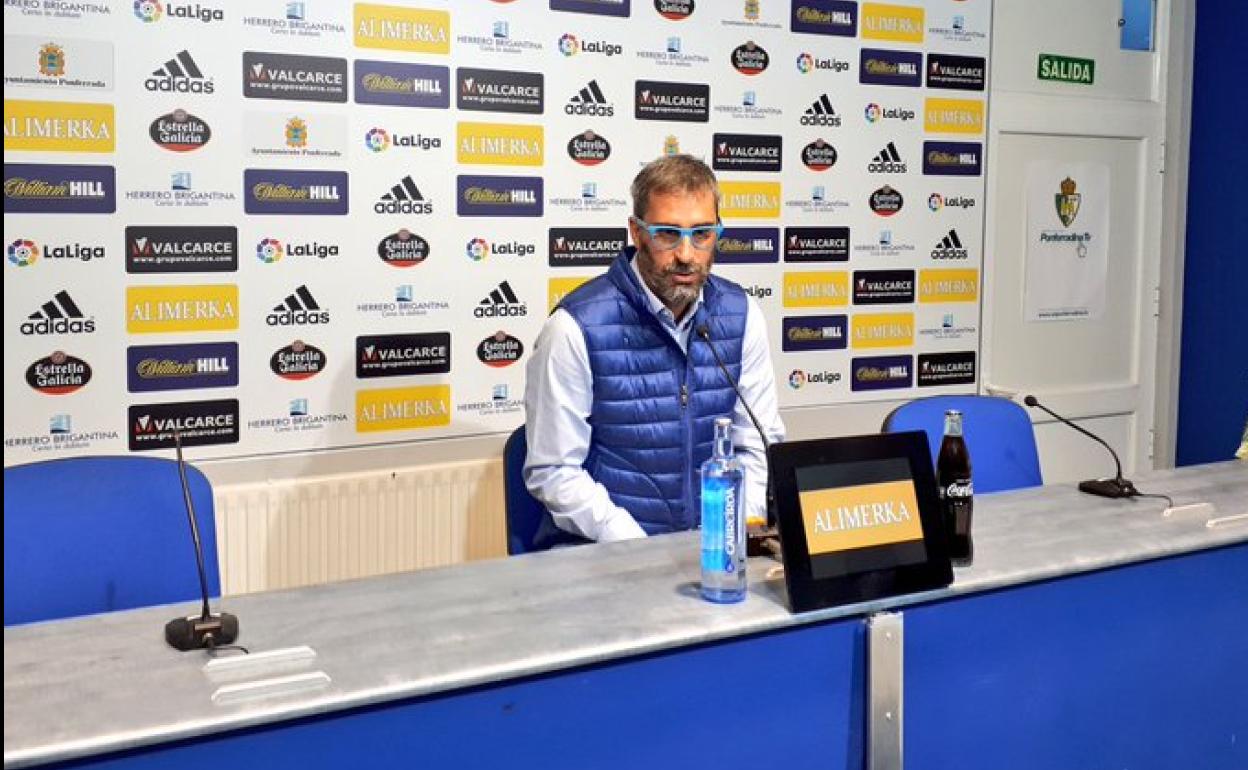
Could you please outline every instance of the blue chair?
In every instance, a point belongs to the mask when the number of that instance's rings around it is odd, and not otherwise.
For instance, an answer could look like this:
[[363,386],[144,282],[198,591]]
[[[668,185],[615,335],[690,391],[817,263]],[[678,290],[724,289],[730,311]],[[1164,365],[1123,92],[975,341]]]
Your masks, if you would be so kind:
[[556,546],[585,544],[590,541],[559,529],[554,523],[542,503],[530,494],[523,480],[523,469],[527,452],[526,430],[523,424],[509,436],[504,449],[504,484],[509,556],[551,549]]
[[[5,468],[4,472],[4,625],[9,625],[198,599],[200,595],[198,574],[176,462],[167,459],[133,456],[68,458]],[[187,466],[187,474],[204,552],[209,592],[216,597],[220,592],[212,491],[209,483],[200,470]]]
[[992,396],[960,395],[921,398],[899,406],[886,417],[883,426],[885,432],[925,430],[934,462],[937,457],[943,436],[945,410],[959,409],[963,415],[964,437],[971,459],[975,493],[987,493],[1036,486],[1043,483],[1032,423],[1023,407],[1008,399]]

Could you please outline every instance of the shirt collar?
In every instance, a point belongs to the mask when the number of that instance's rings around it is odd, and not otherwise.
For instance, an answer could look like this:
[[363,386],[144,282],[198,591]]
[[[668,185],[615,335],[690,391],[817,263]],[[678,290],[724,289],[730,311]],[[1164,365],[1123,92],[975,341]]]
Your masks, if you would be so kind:
[[641,274],[637,262],[637,255],[635,251],[630,261],[630,266],[640,285],[652,313],[672,326],[686,327],[691,322],[704,300],[704,284],[691,306],[678,324],[674,315],[652,291]]

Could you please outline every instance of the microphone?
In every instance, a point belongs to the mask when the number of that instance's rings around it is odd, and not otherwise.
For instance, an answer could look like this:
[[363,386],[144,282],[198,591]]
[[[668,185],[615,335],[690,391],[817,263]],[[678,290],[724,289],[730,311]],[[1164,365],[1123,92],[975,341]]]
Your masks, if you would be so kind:
[[204,555],[183,457],[180,430],[174,427],[173,432],[179,476],[197,562],[202,601],[201,613],[197,616],[179,617],[168,622],[165,627],[165,637],[168,644],[181,651],[231,644],[236,640],[239,630],[238,619],[229,613],[212,614],[210,610]]
[[1128,498],[1141,495],[1131,482],[1123,477],[1120,459],[1112,447],[1102,439],[1084,428],[1054,412],[1039,402],[1034,395],[1025,395],[1024,404],[1029,407],[1038,408],[1065,424],[1101,444],[1109,451],[1116,464],[1116,476],[1111,479],[1095,479],[1082,481],[1078,485],[1079,490],[1085,493],[1108,498]]
[[769,459],[770,443],[750,405],[743,396],[736,383],[718,353],[709,336],[709,329],[704,323],[695,328],[697,336],[705,341],[725,379],[734,391],[754,426],[762,442],[767,462],[766,506],[769,520],[767,526],[772,526],[774,515],[774,496]]

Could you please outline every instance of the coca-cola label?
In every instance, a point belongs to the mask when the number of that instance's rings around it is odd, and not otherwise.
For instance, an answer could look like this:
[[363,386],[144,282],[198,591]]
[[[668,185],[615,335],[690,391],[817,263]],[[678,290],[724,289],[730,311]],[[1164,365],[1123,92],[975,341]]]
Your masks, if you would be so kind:
[[941,494],[941,499],[969,499],[973,497],[973,482],[969,479],[960,479],[941,486],[940,490]]

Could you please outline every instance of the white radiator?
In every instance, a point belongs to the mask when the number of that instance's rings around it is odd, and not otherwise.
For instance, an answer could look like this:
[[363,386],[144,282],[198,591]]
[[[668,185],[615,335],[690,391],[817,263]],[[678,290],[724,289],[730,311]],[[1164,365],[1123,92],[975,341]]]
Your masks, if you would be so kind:
[[302,586],[452,564],[507,555],[502,468],[500,460],[483,460],[252,484],[230,485],[214,489],[222,594],[227,595]]

